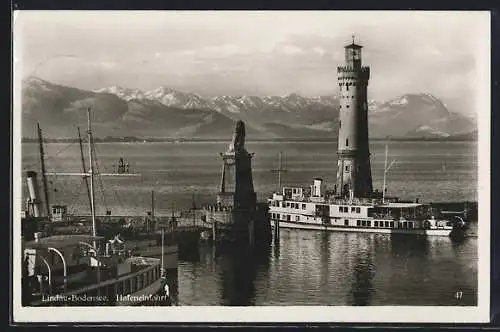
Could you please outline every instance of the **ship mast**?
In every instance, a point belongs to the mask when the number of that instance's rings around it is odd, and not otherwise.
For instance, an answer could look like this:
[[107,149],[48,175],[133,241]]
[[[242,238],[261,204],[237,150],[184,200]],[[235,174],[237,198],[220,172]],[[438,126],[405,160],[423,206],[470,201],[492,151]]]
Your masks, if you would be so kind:
[[396,159],[393,159],[390,164],[391,165],[387,166],[388,150],[388,143],[386,143],[385,150],[385,156],[384,171],[383,182],[383,186],[382,191],[383,189],[382,198],[382,203],[385,203],[386,185],[386,177],[389,170],[394,164],[396,161]]
[[[88,128],[87,132],[88,138],[89,164],[89,169],[81,173],[75,172],[45,172],[44,168],[42,171],[44,175],[81,176],[85,178],[90,178],[89,188],[88,192],[89,196],[91,212],[92,226],[93,246],[97,251],[97,238],[96,240],[97,233],[96,220],[95,205],[94,182],[94,177],[93,152],[93,139],[91,123],[91,109],[90,106],[87,110],[87,122]],[[109,173],[108,174],[99,172],[99,176],[125,177],[136,176],[140,176],[140,174],[134,173],[121,174]],[[85,164],[83,158],[83,148],[81,148],[83,165]]]
[[94,172],[92,156],[93,154],[92,143],[91,121],[91,117],[90,113],[91,111],[90,106],[87,110],[88,138],[89,160],[89,165],[88,174],[90,181],[90,205],[91,209],[92,229],[92,234],[94,238],[94,242],[93,244],[95,248],[97,248],[96,243],[95,237],[97,236],[96,222],[95,215],[95,208],[94,185]]
[[286,169],[282,168],[282,151],[280,151],[279,154],[278,164],[278,168],[276,169],[272,169],[271,171],[278,174],[278,193],[281,191],[282,179],[281,173],[286,173],[287,171]]
[[384,166],[383,183],[382,194],[383,196],[382,203],[385,203],[386,182],[387,166],[388,148],[388,145],[386,142],[385,149],[385,161]]
[[[85,162],[83,149],[83,145],[79,127],[77,127],[78,131],[78,135],[80,148],[81,159],[82,165],[82,170],[83,174],[87,174]],[[89,205],[92,210],[92,200],[88,180],[86,175],[82,176],[86,184],[87,192],[89,201]]]
[[[150,232],[152,227],[153,233],[155,230],[155,224],[154,219],[155,221],[155,213],[154,208],[155,210],[154,190],[152,190],[151,195],[151,221],[147,226],[147,231]],[[163,248],[163,245],[162,246]]]
[[42,175],[43,186],[45,198],[45,203],[47,216],[50,220],[51,211],[50,210],[49,198],[48,191],[46,174],[45,169],[44,152],[42,135],[42,131],[38,122],[37,123],[37,128],[39,143],[40,158]]

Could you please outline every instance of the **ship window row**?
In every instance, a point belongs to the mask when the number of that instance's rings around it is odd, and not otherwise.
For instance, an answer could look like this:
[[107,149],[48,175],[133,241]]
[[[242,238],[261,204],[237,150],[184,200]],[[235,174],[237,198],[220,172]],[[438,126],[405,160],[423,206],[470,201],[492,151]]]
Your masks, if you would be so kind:
[[360,227],[371,227],[371,221],[369,220],[357,220],[357,226]]
[[284,208],[288,206],[288,203],[277,201],[273,201],[272,204],[272,206],[276,207],[280,207]]
[[[283,214],[283,215],[276,213],[272,213],[271,217],[275,220],[282,220],[291,221],[291,215],[287,215]],[[295,221],[300,221],[300,216],[298,215],[295,216]]]
[[[349,207],[345,206],[339,206],[339,212],[344,213],[348,213],[349,211]],[[361,211],[360,207],[351,207],[351,213],[361,213]]]
[[385,227],[390,228],[394,227],[394,222],[392,221],[374,221],[374,227]]
[[282,202],[282,207],[290,207],[288,208],[298,209],[302,208],[304,211],[306,208],[306,204],[299,205],[301,204],[297,203],[294,203],[286,202],[286,205],[285,202]]
[[[394,226],[394,222],[392,221],[374,221],[373,227],[387,228],[393,228]],[[371,227],[371,221],[369,220],[357,220],[357,226],[360,227]],[[408,228],[412,228],[412,226],[408,226]]]
[[398,228],[407,229],[412,229],[414,225],[413,226],[413,222],[399,222],[398,224]]

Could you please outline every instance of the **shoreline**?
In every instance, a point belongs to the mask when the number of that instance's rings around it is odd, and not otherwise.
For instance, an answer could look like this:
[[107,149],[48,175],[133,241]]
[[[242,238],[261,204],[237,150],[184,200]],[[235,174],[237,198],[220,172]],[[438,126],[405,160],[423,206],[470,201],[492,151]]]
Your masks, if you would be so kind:
[[[96,138],[94,138],[94,143],[193,143],[214,142],[218,143],[223,142],[227,142],[228,138],[136,138],[132,139],[114,138]],[[292,142],[303,143],[337,143],[336,139],[326,138],[279,138],[273,139],[268,138],[264,139],[251,139],[247,140],[247,143],[288,143]],[[390,138],[391,141],[396,142],[472,142],[477,143],[478,141],[473,139],[453,138]],[[70,138],[45,138],[43,143],[75,143],[79,142],[78,139]],[[32,138],[22,138],[20,143],[38,143],[38,139]],[[387,138],[371,138],[370,141],[377,142],[387,141]]]

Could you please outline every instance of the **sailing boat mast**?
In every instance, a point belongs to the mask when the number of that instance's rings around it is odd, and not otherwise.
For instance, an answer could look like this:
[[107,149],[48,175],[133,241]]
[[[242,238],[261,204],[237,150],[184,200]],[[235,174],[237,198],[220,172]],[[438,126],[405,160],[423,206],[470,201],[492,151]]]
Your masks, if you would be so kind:
[[396,159],[393,159],[390,164],[391,165],[387,166],[388,150],[388,143],[386,143],[385,150],[385,159],[384,168],[383,185],[382,202],[385,203],[386,185],[386,177],[389,170],[394,164],[396,161]]
[[[91,125],[91,109],[90,106],[87,110],[88,124],[88,138],[89,160],[89,167],[88,174],[90,181],[90,205],[91,209],[92,229],[92,234],[95,239],[97,235],[96,223],[95,214],[95,208],[94,185],[94,172],[92,156],[93,154],[92,144],[93,142],[92,138]],[[94,247],[97,248],[96,244],[96,240],[94,239]]]
[[384,168],[383,185],[383,189],[382,187],[383,192],[382,194],[383,196],[382,203],[385,203],[386,184],[386,182],[387,166],[388,150],[388,146],[386,142],[385,151],[385,159]]
[[[90,177],[89,190],[88,189],[91,212],[92,226],[92,235],[94,236],[93,245],[97,251],[97,242],[95,238],[97,235],[96,214],[95,209],[94,178],[94,171],[93,158],[94,154],[93,143],[93,139],[91,123],[91,110],[90,106],[87,110],[88,130],[87,129],[88,139],[89,161],[89,170],[81,173],[65,172],[67,173],[55,172],[45,172],[44,168],[43,157],[42,159],[43,175],[51,175],[74,176],[82,176],[85,178]],[[99,173],[99,176],[124,176],[128,177],[133,176],[141,176],[140,174],[134,173],[120,174],[112,173],[108,174],[104,173]],[[39,137],[41,142],[41,131],[39,128]],[[47,208],[48,206],[48,200],[46,199]],[[43,149],[41,148],[42,156],[43,154]]]
[[42,175],[43,187],[45,198],[45,203],[47,216],[50,220],[51,211],[50,210],[49,199],[47,181],[45,168],[44,153],[42,134],[42,131],[38,122],[37,123],[37,129],[39,142],[40,158]]
[[[87,174],[85,162],[83,149],[83,145],[79,127],[77,127],[78,131],[78,137],[79,141],[81,158],[82,164],[82,170],[83,174]],[[83,178],[86,184],[87,192],[89,201],[89,205],[92,210],[92,200],[89,185],[89,183],[86,175],[84,175]]]
[[278,174],[278,194],[281,190],[282,182],[282,178],[281,174],[284,173],[288,172],[287,171],[286,169],[282,168],[282,151],[280,151],[279,154],[278,164],[278,168],[276,169],[272,169],[271,171]]
[[154,194],[154,190],[152,190],[151,195],[151,221],[152,222],[148,223],[147,231],[150,232],[152,227],[152,230],[154,233],[155,229],[155,220],[154,211],[155,207]]

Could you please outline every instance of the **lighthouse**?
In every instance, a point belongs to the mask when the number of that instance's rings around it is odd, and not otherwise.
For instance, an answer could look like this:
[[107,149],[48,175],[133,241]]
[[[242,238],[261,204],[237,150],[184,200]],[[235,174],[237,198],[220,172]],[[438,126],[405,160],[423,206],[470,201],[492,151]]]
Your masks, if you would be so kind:
[[368,131],[368,119],[367,88],[370,75],[370,68],[362,65],[362,46],[355,43],[353,36],[352,43],[345,46],[345,64],[337,68],[340,104],[339,119],[337,179],[336,192],[337,196],[369,197],[373,192],[370,159]]

